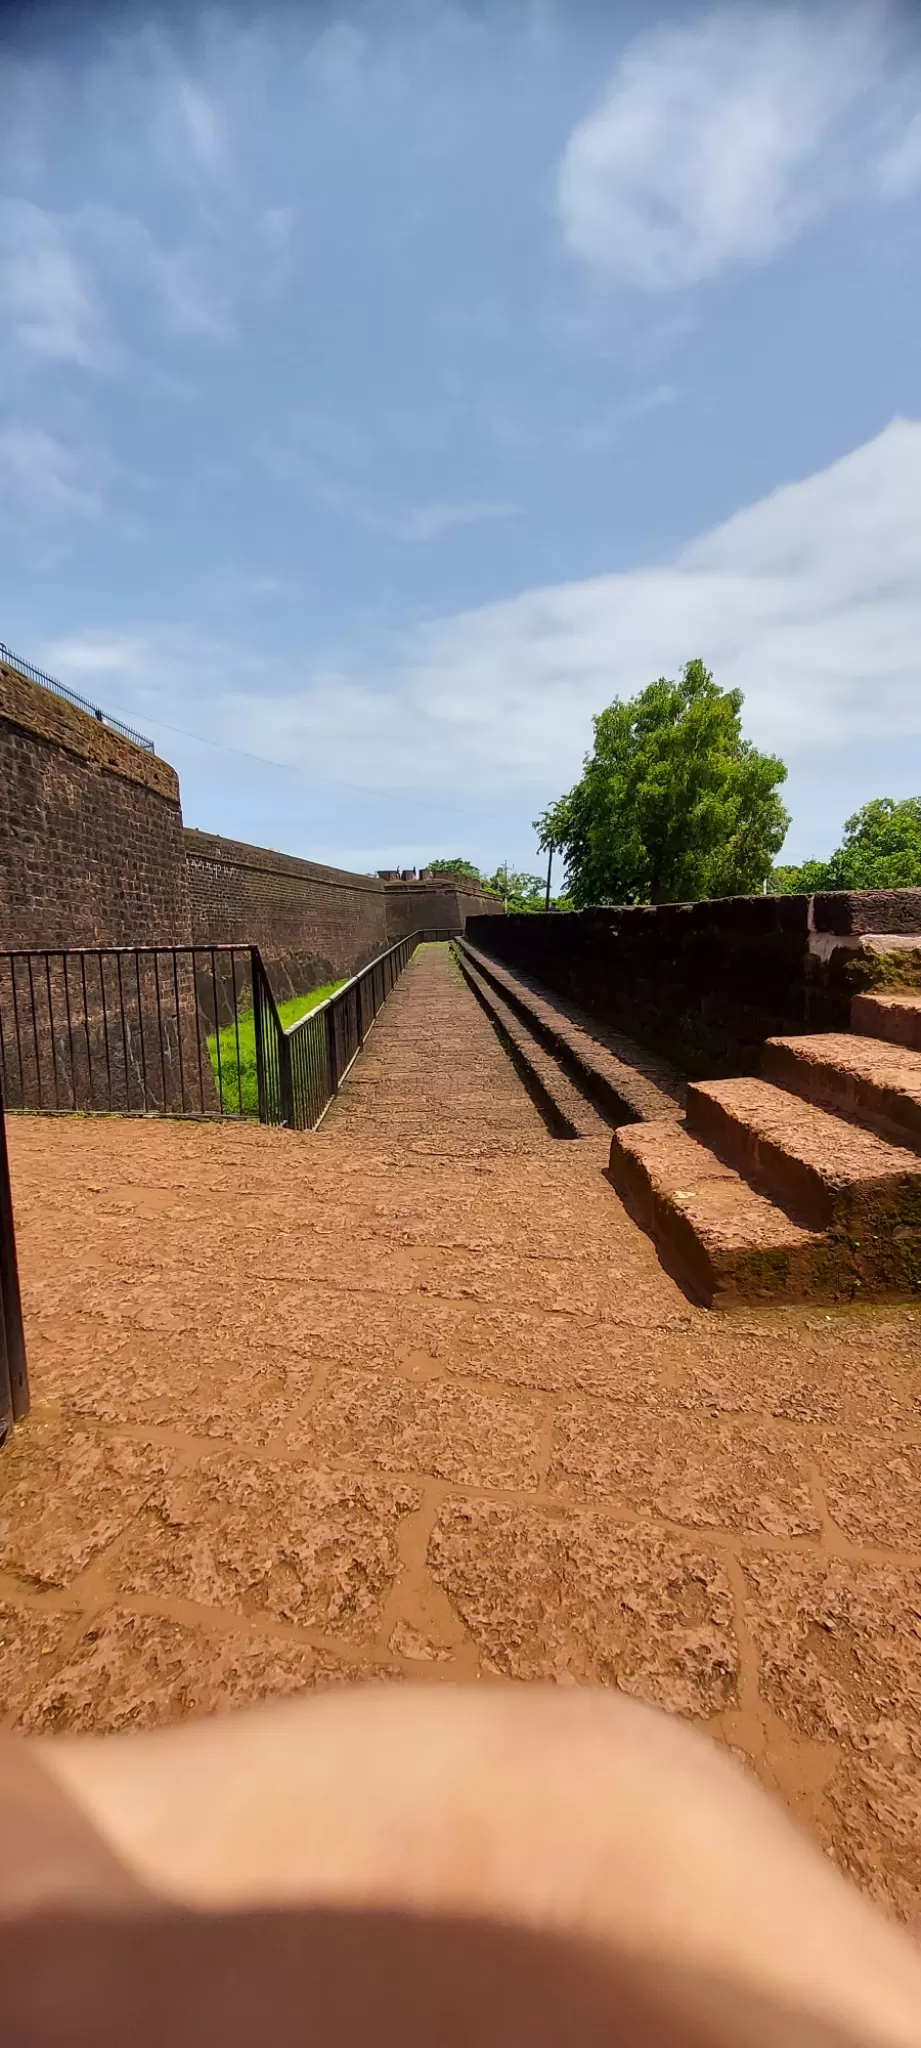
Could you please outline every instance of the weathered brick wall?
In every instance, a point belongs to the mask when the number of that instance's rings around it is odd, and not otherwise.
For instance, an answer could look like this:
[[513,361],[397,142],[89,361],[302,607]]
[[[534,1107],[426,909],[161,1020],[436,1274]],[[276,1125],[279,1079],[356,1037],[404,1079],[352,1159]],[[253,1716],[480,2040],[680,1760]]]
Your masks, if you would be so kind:
[[190,935],[189,899],[177,776],[170,766],[8,666],[0,662],[0,949],[66,947],[187,941]]
[[848,1028],[851,995],[858,989],[882,985],[921,986],[921,890],[796,896],[740,897],[700,903],[599,909],[573,914],[519,915],[500,920],[473,918],[466,927],[471,943],[535,977],[600,1019],[627,1030],[643,1044],[667,1054],[689,1073],[712,1077],[758,1071],[762,1044],[767,1036]]
[[178,779],[173,768],[10,667],[0,664],[0,950],[186,943],[259,945],[279,997],[353,973],[400,936],[422,927],[460,932],[468,915],[502,910],[495,899],[453,884],[430,882],[388,883],[183,827]]
[[188,828],[184,835],[188,864],[193,934],[197,943],[258,944],[277,995],[299,992],[355,971],[387,946],[386,885],[376,877],[361,876]]
[[388,944],[417,930],[426,929],[462,933],[468,917],[503,914],[503,904],[496,898],[475,888],[464,887],[448,881],[432,881],[386,882],[386,892]]

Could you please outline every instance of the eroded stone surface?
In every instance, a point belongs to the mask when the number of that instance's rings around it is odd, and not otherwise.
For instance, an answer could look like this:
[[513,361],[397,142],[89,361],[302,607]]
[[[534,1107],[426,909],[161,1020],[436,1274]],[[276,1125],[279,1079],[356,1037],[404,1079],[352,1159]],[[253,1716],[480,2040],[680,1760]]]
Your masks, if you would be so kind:
[[73,1617],[51,1611],[44,1607],[27,1607],[0,1600],[0,1723],[14,1724],[37,1688],[41,1687],[49,1670],[75,1626]]
[[229,1453],[162,1482],[150,1496],[143,1515],[136,1520],[112,1566],[112,1580],[125,1593],[182,1598],[207,1608],[228,1608],[237,1613],[272,1614],[280,1619],[361,1641],[374,1633],[398,1564],[396,1542],[399,1520],[419,1506],[419,1490],[366,1477],[352,1479],[311,1471],[296,1462],[253,1463]]
[[480,1389],[450,1384],[413,1369],[409,1359],[403,1372],[385,1376],[344,1369],[332,1375],[303,1426],[292,1432],[312,1461],[325,1465],[407,1472],[421,1471],[463,1484],[494,1489],[533,1491],[537,1485],[541,1410]]
[[692,1525],[761,1531],[774,1536],[818,1535],[821,1522],[811,1499],[801,1450],[778,1432],[748,1419],[743,1424],[722,1417],[699,1421],[663,1394],[647,1404],[565,1404],[556,1415],[548,1485],[569,1499],[585,1502],[609,1497],[641,1512]]
[[90,1625],[54,1675],[36,1688],[15,1723],[21,1733],[79,1733],[148,1728],[191,1717],[227,1711],[274,1696],[288,1695],[325,1685],[398,1675],[394,1667],[369,1662],[345,1663],[308,1645],[265,1636],[219,1635],[162,1617],[112,1610]]
[[826,1741],[842,1741],[864,1753],[911,1755],[921,1764],[921,1570],[862,1564],[839,1556],[745,1556],[746,1621],[758,1652],[760,1692],[766,1703],[801,1735]]
[[578,1682],[609,1684],[680,1713],[709,1718],[736,1699],[739,1661],[733,1626],[733,1604],[725,1567],[703,1548],[582,1511],[559,1513],[492,1504],[455,1502],[441,1509],[429,1546],[429,1565],[478,1643],[490,1668],[511,1680],[572,1679]]
[[125,1528],[165,1471],[164,1454],[155,1447],[125,1439],[110,1439],[33,1418],[28,1427],[16,1432],[0,1463],[0,1567],[42,1585],[65,1586]]
[[822,1435],[815,1451],[829,1512],[836,1523],[855,1542],[921,1553],[921,1444],[846,1437],[839,1433]]

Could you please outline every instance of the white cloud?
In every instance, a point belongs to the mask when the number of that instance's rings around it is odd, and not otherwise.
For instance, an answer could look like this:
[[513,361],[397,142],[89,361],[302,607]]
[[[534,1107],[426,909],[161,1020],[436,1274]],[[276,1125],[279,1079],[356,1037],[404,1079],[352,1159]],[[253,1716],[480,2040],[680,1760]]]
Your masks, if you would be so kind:
[[919,72],[898,71],[894,30],[887,9],[868,0],[838,0],[838,5],[779,6],[735,0],[682,26],[661,27],[627,47],[601,103],[571,132],[557,182],[557,211],[567,245],[596,278],[657,294],[698,285],[733,266],[766,263],[840,201],[864,199],[875,174],[879,196],[900,196],[921,177],[921,149],[909,123],[919,104]]
[[884,198],[896,200],[908,197],[921,183],[921,112],[919,112],[881,157],[878,169],[878,182]]
[[429,541],[456,527],[515,517],[520,509],[514,504],[484,500],[431,502],[403,508],[380,508],[364,493],[324,475],[318,456],[339,473],[355,470],[367,461],[371,451],[370,443],[360,431],[327,415],[304,411],[291,422],[291,438],[282,443],[270,438],[263,441],[257,453],[266,467],[278,481],[304,486],[321,505],[355,524],[397,540]]
[[208,179],[220,184],[227,178],[229,165],[229,148],[223,116],[207,93],[193,80],[177,70],[175,74],[173,104],[174,120],[192,165]]
[[575,453],[604,453],[616,447],[622,440],[626,429],[637,420],[676,403],[680,395],[678,387],[671,383],[661,383],[650,390],[606,409],[571,432],[568,439],[569,448]]
[[519,509],[516,505],[486,501],[467,502],[438,502],[412,507],[401,513],[384,514],[363,510],[361,516],[365,523],[396,538],[428,540],[457,527],[515,517]]
[[109,368],[114,353],[91,273],[73,249],[63,220],[24,199],[9,199],[0,203],[0,304],[16,343],[27,358],[41,362],[69,362],[89,370]]
[[574,778],[591,737],[591,714],[700,654],[723,685],[743,688],[746,732],[786,758],[812,761],[828,783],[827,801],[836,805],[834,777],[851,776],[834,815],[844,817],[864,748],[884,740],[892,769],[921,781],[921,700],[916,677],[921,628],[921,422],[897,420],[875,439],[813,477],[786,486],[692,543],[670,564],[525,592],[512,600],[441,620],[323,666],[271,660],[235,641],[207,641],[183,629],[70,642],[45,651],[64,681],[117,675],[119,703],[138,724],[157,717],[302,769],[321,790],[325,779],[421,795],[455,806],[461,790],[474,808],[491,803],[507,818],[530,817]]
[[229,318],[207,279],[201,256],[187,249],[169,251],[157,248],[151,240],[147,253],[147,269],[150,280],[159,298],[167,326],[176,334],[196,334],[222,340],[233,332]]
[[307,52],[306,63],[308,76],[328,91],[340,96],[351,94],[360,80],[367,55],[367,37],[348,21],[339,21],[331,24],[312,40]]
[[81,457],[45,429],[14,420],[0,429],[0,517],[4,526],[19,539],[57,538],[75,521],[97,518],[103,508],[98,490],[87,482]]

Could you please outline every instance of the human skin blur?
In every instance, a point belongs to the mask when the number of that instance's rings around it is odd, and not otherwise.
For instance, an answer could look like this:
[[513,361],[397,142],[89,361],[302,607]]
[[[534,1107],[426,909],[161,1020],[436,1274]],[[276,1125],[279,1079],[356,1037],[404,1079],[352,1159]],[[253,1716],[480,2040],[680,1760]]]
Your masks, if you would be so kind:
[[921,2048],[921,1951],[835,1871],[745,1770],[684,1724],[606,1689],[353,1687],[134,1736],[16,1740],[0,1748],[0,1816],[14,1814],[0,1880],[0,1924],[11,1921],[0,2037],[22,2048],[98,2048],[109,2041],[269,2048],[303,2038],[317,2048],[366,2043],[421,2048],[477,2042],[479,2048],[546,2048],[616,2041],[661,2048]]

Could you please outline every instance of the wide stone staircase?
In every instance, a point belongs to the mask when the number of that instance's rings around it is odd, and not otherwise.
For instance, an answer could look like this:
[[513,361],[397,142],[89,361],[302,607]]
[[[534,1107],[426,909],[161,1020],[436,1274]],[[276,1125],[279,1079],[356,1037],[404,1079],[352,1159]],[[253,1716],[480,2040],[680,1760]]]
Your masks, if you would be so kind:
[[881,994],[854,997],[851,1032],[770,1039],[764,1046],[761,1076],[687,1084],[685,1119],[628,1124],[613,1133],[609,1170],[611,1180],[635,1219],[654,1237],[664,1264],[708,1306],[744,1301],[851,1300],[921,1293],[921,995]]
[[674,1121],[682,1115],[685,1081],[671,1062],[645,1049],[519,971],[512,972],[462,939],[454,941],[454,952],[464,978],[485,1011],[551,1130],[559,1137],[570,1139],[604,1137],[619,1124],[637,1121]]

